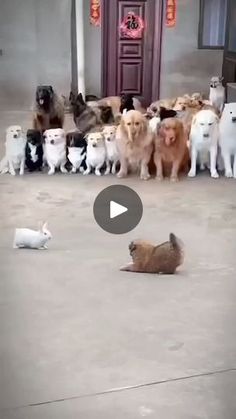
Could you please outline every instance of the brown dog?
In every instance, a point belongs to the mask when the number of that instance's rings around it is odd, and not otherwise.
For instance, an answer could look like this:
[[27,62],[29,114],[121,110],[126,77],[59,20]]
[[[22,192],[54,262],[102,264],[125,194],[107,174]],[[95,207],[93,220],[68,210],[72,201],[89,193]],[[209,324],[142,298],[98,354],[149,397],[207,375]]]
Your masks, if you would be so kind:
[[169,239],[170,240],[157,246],[145,241],[137,240],[130,243],[129,248],[131,257],[133,261],[127,265],[121,268],[121,271],[138,272],[147,273],[170,274],[174,274],[178,266],[180,266],[183,262],[184,255],[183,252],[183,247],[179,239],[172,233],[170,233]]
[[36,93],[35,104],[35,109],[33,117],[33,128],[40,131],[42,134],[46,129],[59,128],[63,128],[64,120],[64,107],[63,100],[58,97],[51,86],[41,85],[37,87]]
[[153,134],[150,129],[147,120],[143,114],[135,110],[131,110],[121,117],[120,124],[117,129],[116,136],[117,146],[120,157],[120,170],[117,176],[121,178],[127,176],[129,169],[140,169],[140,178],[144,180],[148,180],[150,176],[148,168],[148,164],[150,160],[153,148]]
[[170,178],[173,182],[178,180],[178,175],[181,170],[186,163],[188,163],[189,155],[187,145],[187,136],[184,130],[183,123],[179,119],[175,118],[168,118],[162,121],[157,135],[155,139],[155,145],[154,160],[156,167],[156,176],[158,180],[163,180],[163,166],[164,164],[164,169],[168,169],[168,165],[172,165],[171,170]]

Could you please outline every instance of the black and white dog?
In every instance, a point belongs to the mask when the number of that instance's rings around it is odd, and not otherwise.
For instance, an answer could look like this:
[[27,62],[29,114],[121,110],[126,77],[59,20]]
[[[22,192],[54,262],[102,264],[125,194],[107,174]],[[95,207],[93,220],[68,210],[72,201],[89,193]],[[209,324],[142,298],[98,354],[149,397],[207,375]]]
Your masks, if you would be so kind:
[[30,172],[37,171],[37,170],[41,171],[43,164],[43,153],[42,136],[40,130],[30,129],[27,131],[26,140],[27,140],[26,145],[26,157],[25,162],[26,166]]
[[86,163],[86,158],[87,142],[85,139],[83,134],[77,131],[73,131],[68,133],[67,133],[66,137],[67,149],[67,156],[69,163],[72,168],[70,168],[70,172],[72,173],[76,173],[78,169],[82,174],[87,168]]

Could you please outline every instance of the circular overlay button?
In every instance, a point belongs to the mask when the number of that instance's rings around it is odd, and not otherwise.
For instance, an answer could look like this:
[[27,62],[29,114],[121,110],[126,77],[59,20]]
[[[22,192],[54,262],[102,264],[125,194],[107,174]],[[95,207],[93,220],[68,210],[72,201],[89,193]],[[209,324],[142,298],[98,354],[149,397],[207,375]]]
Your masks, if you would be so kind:
[[106,188],[99,193],[94,202],[93,210],[95,219],[98,225],[104,230],[112,234],[124,234],[129,232],[135,228],[141,220],[143,212],[143,207],[141,199],[135,191],[127,186],[119,185],[114,185]]

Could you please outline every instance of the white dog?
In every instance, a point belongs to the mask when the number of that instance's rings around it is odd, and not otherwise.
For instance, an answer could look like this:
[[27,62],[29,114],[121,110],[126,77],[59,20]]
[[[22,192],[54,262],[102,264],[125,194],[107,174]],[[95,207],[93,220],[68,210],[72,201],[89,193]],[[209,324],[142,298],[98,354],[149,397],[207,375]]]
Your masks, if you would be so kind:
[[97,176],[101,176],[101,172],[100,170],[103,166],[106,161],[106,151],[104,139],[103,134],[102,132],[91,132],[86,135],[87,143],[87,151],[86,162],[87,168],[83,174],[83,175],[87,175],[92,172],[90,171],[95,168],[95,173]]
[[22,175],[24,174],[25,162],[25,158],[26,138],[23,132],[21,127],[16,125],[17,126],[11,126],[7,128],[6,133],[6,138],[5,147],[6,151],[4,157],[0,163],[0,173],[4,174],[9,172],[13,176],[15,176],[17,170],[19,170],[19,174]]
[[190,137],[191,159],[191,168],[188,175],[190,177],[196,177],[196,169],[197,161],[199,161],[201,170],[204,170],[205,166],[210,167],[211,178],[218,178],[219,176],[216,167],[217,155],[218,151],[219,129],[219,119],[213,111],[209,110],[202,110],[197,113],[193,119],[191,128]]
[[119,161],[119,154],[117,149],[116,140],[116,126],[114,125],[105,125],[103,129],[103,135],[105,140],[106,154],[106,168],[105,175],[110,174],[111,171],[113,173],[111,174],[116,174],[116,168]]
[[[225,105],[221,119],[220,124],[220,141],[221,153],[223,158],[225,171],[225,175],[228,179],[233,177],[236,178],[236,103],[229,103]],[[232,156],[234,158],[233,167],[233,171],[232,169],[231,160]]]
[[45,158],[48,165],[49,169],[48,175],[54,175],[56,168],[60,168],[61,173],[67,173],[65,165],[67,161],[66,154],[66,140],[65,131],[60,128],[55,129],[49,129],[44,132],[45,144],[44,150],[45,154]]
[[222,113],[224,105],[225,99],[225,89],[222,84],[223,77],[212,77],[210,84],[210,89],[209,100],[211,104],[212,105],[221,113]]

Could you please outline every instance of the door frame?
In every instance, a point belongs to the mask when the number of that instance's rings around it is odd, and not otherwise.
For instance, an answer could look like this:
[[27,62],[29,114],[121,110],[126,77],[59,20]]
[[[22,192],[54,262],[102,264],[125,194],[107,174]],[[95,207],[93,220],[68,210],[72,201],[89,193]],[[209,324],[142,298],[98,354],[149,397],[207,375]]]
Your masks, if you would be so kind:
[[[153,45],[152,80],[152,88],[151,101],[158,100],[160,95],[160,86],[161,64],[161,55],[162,39],[163,17],[163,0],[155,0],[155,22],[157,23],[155,27]],[[101,0],[101,10],[102,46],[102,78],[101,82],[102,90],[102,96],[105,97],[107,96],[107,84],[108,62],[108,58],[106,52],[108,49],[108,32],[109,28],[108,19],[108,4],[109,0]]]

